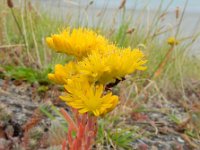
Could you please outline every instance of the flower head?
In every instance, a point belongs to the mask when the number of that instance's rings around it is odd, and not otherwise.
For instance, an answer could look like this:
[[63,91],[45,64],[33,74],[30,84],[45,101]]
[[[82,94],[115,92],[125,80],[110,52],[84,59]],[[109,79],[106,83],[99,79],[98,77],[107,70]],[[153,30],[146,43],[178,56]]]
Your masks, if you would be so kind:
[[175,37],[170,37],[167,39],[167,43],[172,46],[177,45],[180,43]]
[[118,97],[109,93],[105,95],[103,94],[104,90],[104,89],[103,85],[99,85],[89,84],[89,83],[86,79],[82,78],[74,78],[68,80],[66,85],[65,86],[66,92],[67,90],[66,95],[62,96],[60,96],[61,99],[67,103],[67,105],[71,106],[73,108],[78,109],[79,113],[83,113],[90,112],[94,114],[95,116],[99,116],[107,113],[113,109],[115,108],[118,103]]
[[72,55],[76,57],[76,61],[72,61],[65,65],[57,64],[55,67],[55,72],[52,74],[48,74],[48,78],[56,83],[64,85],[66,90],[65,95],[59,97],[68,105],[73,108],[77,109],[81,113],[91,113],[97,116],[101,116],[113,110],[119,102],[118,96],[112,95],[111,91],[109,93],[105,91],[104,87],[108,86],[109,83],[116,83],[116,81],[122,80],[125,76],[131,74],[137,70],[146,70],[145,64],[147,61],[144,56],[144,55],[139,49],[135,49],[125,48],[126,49],[119,48],[112,44],[106,39],[102,36],[89,29],[80,28],[71,30],[68,28],[59,34],[55,34],[45,39],[50,48],[54,49],[57,52],[64,53],[68,55]]
[[110,44],[109,43],[107,39],[102,36],[91,30],[82,28],[74,29],[71,32],[69,28],[59,34],[55,34],[50,37],[48,37],[47,36],[46,41],[49,47],[55,50],[56,52],[65,53],[68,55],[72,55],[78,57],[76,58],[80,59],[86,56],[92,52],[93,51],[104,51],[108,50],[113,49],[114,45]]
[[60,64],[57,64],[55,67],[55,72],[53,75],[52,73],[48,74],[48,78],[54,82],[58,84],[65,84],[66,80],[70,78],[75,75],[76,75],[77,71],[76,68],[75,63],[71,61],[72,62],[70,62],[64,66]]
[[143,66],[146,62],[144,58],[144,54],[138,49],[130,50],[132,49],[128,48],[126,49],[120,49],[114,50],[111,52],[102,54],[97,52],[95,52],[91,54],[86,58],[79,62],[78,61],[77,67],[79,71],[82,75],[87,77],[90,81],[91,82],[98,82],[102,84],[106,84],[111,82],[115,82],[116,78],[120,80],[127,75],[132,73],[136,70],[145,70],[146,68],[147,67]]

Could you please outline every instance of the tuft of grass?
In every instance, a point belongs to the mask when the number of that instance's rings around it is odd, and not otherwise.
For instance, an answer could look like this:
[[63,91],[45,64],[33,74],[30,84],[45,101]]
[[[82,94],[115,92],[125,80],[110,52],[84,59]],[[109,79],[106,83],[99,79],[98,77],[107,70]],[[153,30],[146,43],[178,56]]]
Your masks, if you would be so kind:
[[47,74],[52,71],[51,68],[49,68],[45,70],[42,71],[33,69],[32,68],[17,66],[18,67],[14,66],[7,66],[3,67],[5,68],[5,76],[7,76],[14,79],[18,80],[22,80],[32,83],[36,82],[39,83],[44,84],[48,84],[49,82],[48,77],[47,79]]
[[[45,38],[53,33],[58,32],[62,28],[69,25],[65,22],[60,20],[55,21],[49,16],[44,12],[40,12],[28,1],[22,1],[21,6],[20,4],[18,8],[15,4],[13,8],[6,7],[6,3],[2,2],[0,5],[0,9],[4,11],[4,16],[2,24],[0,28],[4,32],[3,36],[4,42],[2,48],[7,50],[4,56],[9,57],[9,52],[12,52],[12,49],[9,48],[9,45],[13,45],[20,44],[24,46],[20,47],[21,51],[19,59],[21,66],[26,66],[31,67],[37,69],[43,69],[54,65],[55,63],[67,61],[67,58],[55,53],[46,46]],[[9,62],[4,62],[5,65]],[[16,64],[11,63],[12,66]],[[0,53],[4,53],[3,51]]]
[[178,125],[181,123],[180,119],[174,114],[170,114],[168,115],[170,120]]
[[116,146],[124,149],[131,149],[131,144],[133,141],[132,133],[129,131],[124,130],[126,131],[124,131],[120,129],[111,133],[109,133],[109,137],[113,142]]

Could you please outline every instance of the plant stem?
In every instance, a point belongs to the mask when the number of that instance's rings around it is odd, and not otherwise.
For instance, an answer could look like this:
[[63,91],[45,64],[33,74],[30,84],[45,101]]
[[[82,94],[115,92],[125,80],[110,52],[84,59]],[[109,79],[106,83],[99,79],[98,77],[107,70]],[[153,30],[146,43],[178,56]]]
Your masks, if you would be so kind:
[[78,127],[77,126],[70,116],[63,107],[62,109],[61,107],[60,112],[61,112],[63,116],[69,124],[69,126],[71,126],[73,130],[78,131]]
[[11,10],[12,15],[14,19],[18,29],[24,41],[24,43],[27,50],[27,48],[26,41],[24,35],[22,31],[19,23],[15,15],[13,8],[10,8]]
[[161,61],[158,66],[157,66],[155,70],[150,77],[150,79],[155,78],[153,77],[158,77],[161,73],[164,67],[167,63],[167,62],[169,59],[173,50],[174,50],[174,46],[171,46],[171,47],[167,52],[165,56]]

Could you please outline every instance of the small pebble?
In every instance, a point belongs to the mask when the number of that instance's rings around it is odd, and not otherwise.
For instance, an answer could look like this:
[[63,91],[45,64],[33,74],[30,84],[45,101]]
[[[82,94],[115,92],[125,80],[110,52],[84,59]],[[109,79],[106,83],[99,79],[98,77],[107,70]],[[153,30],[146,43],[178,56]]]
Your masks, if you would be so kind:
[[181,138],[179,137],[177,138],[178,142],[182,143],[186,142]]
[[158,148],[157,147],[153,145],[152,147],[151,145],[151,150],[158,150]]

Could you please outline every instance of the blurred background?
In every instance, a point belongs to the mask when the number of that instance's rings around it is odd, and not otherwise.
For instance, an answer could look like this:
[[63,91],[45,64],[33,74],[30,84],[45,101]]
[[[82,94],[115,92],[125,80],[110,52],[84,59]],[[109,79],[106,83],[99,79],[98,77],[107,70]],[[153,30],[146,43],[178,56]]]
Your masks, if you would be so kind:
[[[112,89],[115,94],[119,95],[120,99],[120,104],[112,113],[103,119],[99,119],[99,128],[98,133],[94,147],[100,150],[113,149],[125,150],[132,149],[140,149],[144,150],[149,149],[155,150],[170,149],[178,150],[185,149],[200,149],[200,122],[200,14],[200,0],[0,0],[0,150],[4,139],[4,146],[2,149],[15,146],[23,147],[24,143],[23,137],[22,128],[31,124],[29,138],[26,142],[27,149],[53,148],[55,145],[60,150],[62,142],[66,138],[66,134],[61,126],[56,122],[58,117],[56,110],[62,105],[59,96],[65,90],[49,81],[47,74],[53,72],[55,64],[65,64],[74,58],[69,56],[57,53],[49,48],[46,43],[45,39],[53,34],[57,34],[65,28],[89,28],[104,36],[110,41],[121,47],[139,48],[144,53],[147,60],[147,69],[143,73],[137,72],[127,77],[127,80],[122,82]],[[3,123],[14,128],[17,124],[18,135],[11,134],[12,132],[5,127],[1,128]]]
[[[185,17],[181,20],[181,24],[179,28],[179,36],[186,38],[192,36],[196,33],[200,31],[200,2],[196,0],[140,0],[55,0],[33,0],[31,1],[37,9],[46,13],[51,16],[55,19],[63,19],[63,21],[73,22],[71,23],[78,22],[84,26],[95,27],[100,27],[104,28],[107,27],[118,28],[124,21],[129,22],[129,26],[133,28],[140,24],[141,26],[145,26],[145,28],[150,28],[150,26],[155,20],[154,18],[158,12],[163,12],[162,19],[160,23],[163,31],[164,29],[171,28],[171,35],[175,34],[177,26],[181,18],[181,14]],[[198,39],[193,46],[194,51],[193,52],[194,55],[199,55],[200,51],[197,47],[200,47]],[[121,11],[118,9],[122,9]]]

